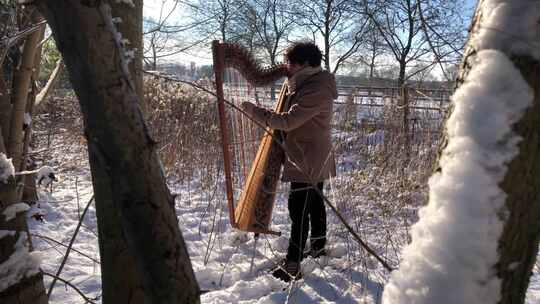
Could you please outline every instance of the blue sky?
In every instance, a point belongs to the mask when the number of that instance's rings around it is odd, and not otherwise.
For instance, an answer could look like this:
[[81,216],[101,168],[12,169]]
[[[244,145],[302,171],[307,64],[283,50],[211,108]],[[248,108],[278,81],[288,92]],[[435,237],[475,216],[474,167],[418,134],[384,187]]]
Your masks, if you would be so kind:
[[[150,17],[157,20],[160,18],[160,11],[163,6],[163,14],[167,14],[175,5],[175,0],[144,0],[144,11],[143,13],[145,17]],[[193,61],[197,63],[197,65],[212,64],[212,59],[211,54],[207,51],[190,51],[189,54],[180,54],[175,56],[172,60],[181,62],[185,64],[189,64],[189,62]],[[179,5],[169,20],[173,23],[177,20],[187,19],[185,10],[178,9]],[[475,0],[465,0],[467,7],[463,12],[470,12],[472,13],[477,1]],[[210,44],[207,49],[210,50]],[[450,2],[454,0],[446,0]]]

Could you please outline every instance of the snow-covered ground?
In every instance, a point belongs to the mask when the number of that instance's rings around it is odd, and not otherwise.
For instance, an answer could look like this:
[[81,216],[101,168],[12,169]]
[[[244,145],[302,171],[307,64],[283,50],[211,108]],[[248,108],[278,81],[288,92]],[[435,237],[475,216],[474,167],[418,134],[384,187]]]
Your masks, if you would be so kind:
[[[179,194],[176,202],[179,224],[188,245],[193,267],[202,290],[208,291],[201,296],[202,303],[319,303],[323,302],[344,303],[379,303],[386,274],[378,264],[360,252],[333,215],[329,215],[329,257],[304,260],[302,267],[304,278],[292,284],[287,284],[272,277],[268,272],[285,254],[288,242],[289,224],[286,206],[286,189],[281,188],[274,214],[272,229],[283,232],[283,236],[261,236],[255,245],[254,236],[230,229],[223,196],[212,199],[204,193],[197,193],[190,189],[198,188],[194,181],[187,189],[185,185],[171,184],[171,190]],[[84,208],[92,196],[91,176],[87,164],[80,167],[71,165],[67,167],[57,166],[58,181],[51,190],[40,189],[40,202],[29,211],[28,218],[35,248],[41,253],[43,271],[55,275],[67,248],[57,243],[68,244]],[[60,276],[74,285],[95,302],[100,304],[100,270],[95,209],[92,203],[77,236],[67,262]],[[51,303],[84,303],[83,298],[65,284],[58,281],[52,293]],[[45,276],[46,285],[50,285],[51,277]],[[36,214],[42,214],[42,221],[36,219]],[[332,190],[327,186],[327,192],[332,196]],[[74,163],[64,159],[58,162]]]
[[[188,246],[194,270],[202,290],[209,291],[201,296],[202,303],[380,303],[382,290],[387,274],[378,264],[359,251],[333,215],[329,215],[329,258],[304,260],[302,267],[304,278],[292,284],[288,284],[275,279],[268,273],[269,269],[285,255],[289,225],[285,202],[287,189],[281,189],[274,215],[273,229],[283,232],[283,237],[261,236],[255,246],[253,236],[231,230],[225,209],[221,211],[220,204],[208,203],[208,197],[203,193],[195,194],[184,187],[172,184],[172,191],[178,193],[177,208],[179,223]],[[52,191],[40,190],[40,201],[28,214],[32,233],[43,237],[33,237],[35,248],[41,253],[44,272],[55,274],[67,249],[43,236],[67,245],[77,225],[79,217],[92,195],[91,176],[87,167],[59,166],[56,173],[60,180],[53,187]],[[97,303],[101,302],[99,253],[95,210],[93,203],[86,215],[67,262],[60,276],[78,288]],[[50,303],[84,303],[83,299],[66,284],[57,281]],[[527,303],[540,303],[540,280],[536,275],[531,282]],[[30,217],[36,213],[43,214],[43,222]],[[51,278],[46,276],[46,286],[50,284]],[[332,199],[332,191],[327,188],[327,192]]]
[[[340,240],[336,231],[330,231],[329,258],[304,260],[303,267],[304,279],[292,284],[287,284],[272,277],[267,271],[284,255],[287,246],[288,218],[283,199],[279,201],[275,212],[273,229],[284,232],[282,237],[261,236],[255,248],[253,236],[230,229],[226,214],[210,212],[204,197],[184,195],[185,199],[180,199],[177,204],[178,219],[192,259],[192,264],[201,288],[209,291],[202,296],[202,303],[303,303],[335,302],[340,303],[377,303],[382,290],[381,284],[372,280],[368,274],[357,271],[348,265],[363,263],[363,261],[353,261],[347,253],[346,243]],[[29,218],[32,233],[53,239],[64,244],[68,244],[78,223],[79,216],[92,195],[90,173],[81,171],[76,183],[73,174],[65,175],[59,174],[62,179],[54,188],[52,194],[41,191],[39,204],[30,211],[29,216],[38,213],[43,214],[43,222]],[[76,286],[88,296],[99,302],[100,288],[100,265],[94,260],[99,260],[99,250],[97,240],[97,230],[94,207],[92,206],[84,219],[82,228],[77,236],[74,247],[78,252],[72,251],[61,276]],[[42,253],[43,269],[48,273],[55,273],[61,262],[66,248],[41,237],[34,237],[34,246]],[[52,294],[51,303],[83,303],[81,297],[63,283],[58,282]],[[216,220],[207,215],[217,215]],[[46,284],[52,280],[46,276]]]
[[[390,274],[355,242],[335,216],[328,210],[329,257],[304,260],[302,266],[304,278],[294,283],[288,284],[275,279],[268,273],[269,269],[284,257],[288,241],[289,221],[286,205],[287,185],[280,185],[271,229],[282,232],[282,237],[261,236],[256,245],[252,234],[244,234],[230,228],[223,189],[203,184],[195,177],[189,185],[172,179],[168,182],[172,192],[177,194],[176,208],[179,224],[188,247],[193,267],[201,289],[207,291],[201,297],[202,303],[381,303],[383,288]],[[346,154],[338,157],[341,174],[325,187],[325,192],[343,213],[350,224],[381,256],[395,266],[400,258],[400,250],[408,241],[406,233],[412,222],[403,224],[403,220],[415,221],[418,205],[400,206],[393,204],[394,195],[410,195],[412,202],[420,201],[421,193],[395,193],[396,181],[389,177],[381,177],[359,168],[365,168],[354,155]],[[66,251],[64,245],[69,244],[83,211],[93,194],[90,173],[83,146],[65,144],[50,158],[58,179],[51,189],[40,189],[40,202],[27,213],[35,249],[41,253],[43,270],[51,275],[56,273]],[[101,303],[101,280],[95,209],[92,202],[60,277],[74,285],[96,303]],[[65,283],[58,281],[53,290],[50,303],[85,303],[80,295]],[[532,279],[526,303],[540,303],[540,278],[536,274]],[[365,136],[365,144],[375,145],[384,142],[384,133],[376,131]],[[349,134],[342,132],[339,137],[340,142],[354,146]],[[46,287],[50,285],[51,277],[45,275]]]

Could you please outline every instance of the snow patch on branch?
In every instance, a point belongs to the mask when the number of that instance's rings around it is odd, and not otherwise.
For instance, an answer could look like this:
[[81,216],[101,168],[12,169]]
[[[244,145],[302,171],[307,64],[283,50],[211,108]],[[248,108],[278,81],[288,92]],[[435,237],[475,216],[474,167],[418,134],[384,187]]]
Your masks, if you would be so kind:
[[8,159],[6,155],[4,153],[0,153],[0,182],[5,183],[7,183],[8,179],[15,174],[15,170],[11,158]]
[[55,175],[55,171],[52,167],[48,166],[43,166],[37,171],[37,175],[36,177],[38,185],[43,185],[41,186],[47,187],[52,184],[52,182],[57,180]]
[[3,214],[5,217],[5,221],[7,222],[15,218],[17,214],[17,213],[24,212],[30,209],[29,205],[25,203],[16,203],[18,204],[13,204],[9,206],[4,210]]
[[25,111],[24,116],[23,126],[26,127],[30,126],[32,122],[32,118],[30,114],[31,113],[26,112]]
[[132,0],[116,0],[116,3],[120,3],[120,4],[124,3],[132,7],[135,7],[135,5]]
[[29,252],[27,232],[21,232],[19,238],[14,246],[15,250],[14,252],[7,260],[0,264],[0,277],[2,278],[0,281],[0,292],[1,292],[13,285],[17,284],[21,280],[26,277],[30,277],[36,274],[40,271],[40,264],[41,259],[39,253],[35,252]]
[[16,232],[12,230],[0,230],[0,239],[2,239],[2,238],[7,236],[11,236],[15,235]]
[[496,275],[494,267],[498,259],[497,245],[504,226],[500,216],[505,210],[506,195],[498,186],[507,172],[507,165],[518,153],[517,143],[522,139],[512,131],[512,125],[519,121],[527,107],[532,103],[533,97],[532,91],[520,73],[504,53],[493,50],[482,50],[477,53],[476,60],[465,81],[452,97],[455,107],[447,123],[448,145],[443,152],[440,161],[442,172],[434,174],[429,181],[429,204],[419,211],[420,221],[411,228],[412,243],[404,249],[402,262],[398,271],[393,272],[383,294],[383,303],[445,304],[458,303],[481,304],[497,304],[500,296],[500,280]]

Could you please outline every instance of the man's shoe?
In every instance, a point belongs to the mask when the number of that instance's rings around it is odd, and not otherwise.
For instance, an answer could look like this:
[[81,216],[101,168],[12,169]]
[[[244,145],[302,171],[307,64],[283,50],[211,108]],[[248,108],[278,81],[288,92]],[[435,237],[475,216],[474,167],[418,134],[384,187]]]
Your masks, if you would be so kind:
[[281,280],[286,282],[290,282],[292,280],[298,280],[302,278],[302,274],[300,270],[300,264],[301,263],[292,261],[286,260],[285,260],[279,265],[278,265],[272,273],[273,276]]

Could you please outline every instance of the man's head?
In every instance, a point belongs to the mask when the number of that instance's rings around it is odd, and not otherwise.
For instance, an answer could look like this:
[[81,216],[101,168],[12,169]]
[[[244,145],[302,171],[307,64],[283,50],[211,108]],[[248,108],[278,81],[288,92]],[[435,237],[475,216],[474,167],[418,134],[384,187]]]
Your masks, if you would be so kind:
[[310,42],[296,42],[291,45],[286,49],[285,54],[285,59],[287,63],[287,67],[290,77],[305,66],[317,67],[321,66],[322,54],[318,47],[314,43]]

